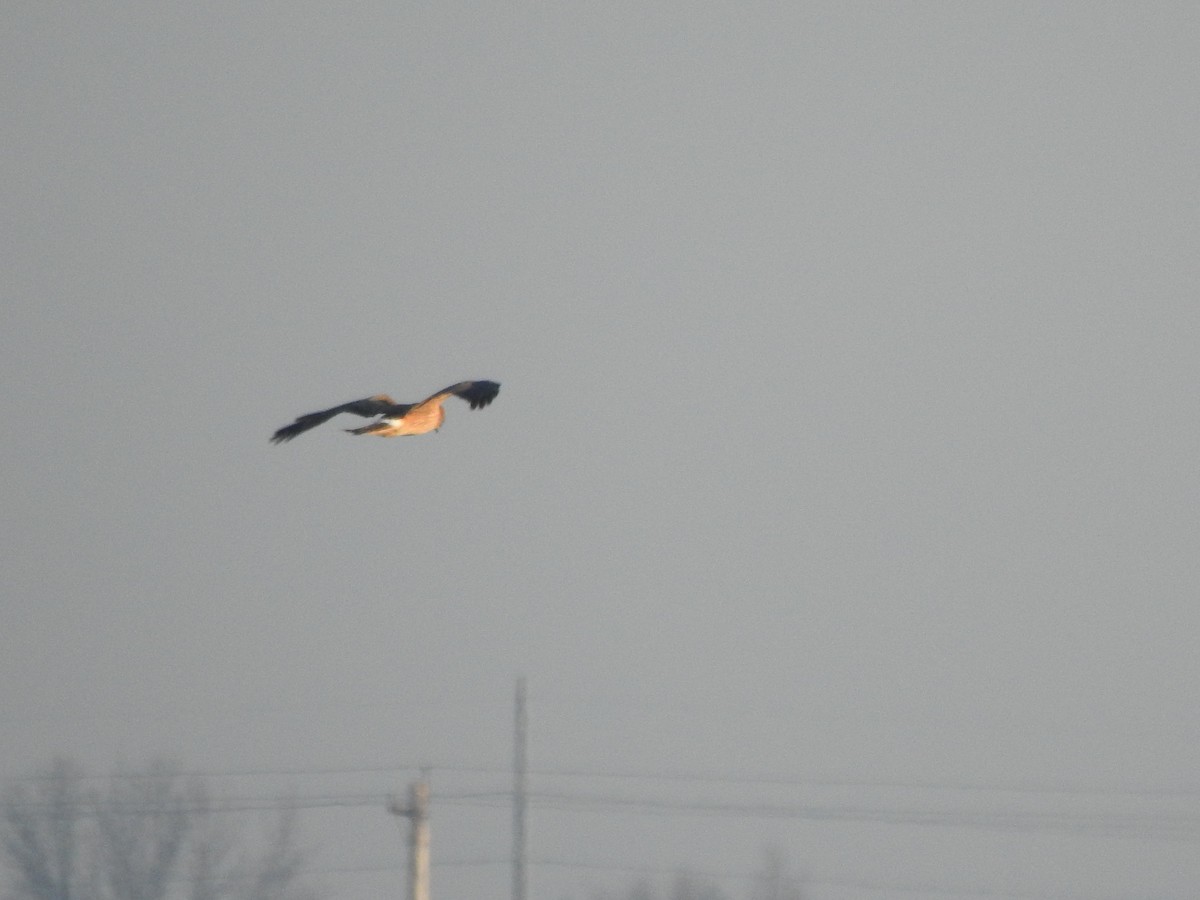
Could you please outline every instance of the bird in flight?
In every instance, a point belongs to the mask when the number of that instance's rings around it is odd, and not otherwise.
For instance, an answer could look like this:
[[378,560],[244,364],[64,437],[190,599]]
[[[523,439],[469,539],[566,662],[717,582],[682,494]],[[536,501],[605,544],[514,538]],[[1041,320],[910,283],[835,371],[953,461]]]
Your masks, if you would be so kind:
[[389,395],[381,394],[300,416],[292,423],[277,430],[270,439],[272,443],[286,442],[344,412],[352,413],[364,417],[381,416],[379,420],[364,426],[345,430],[355,435],[370,434],[385,437],[422,434],[438,430],[444,421],[445,413],[442,404],[450,396],[457,396],[467,401],[472,409],[485,407],[495,399],[499,392],[499,383],[485,380],[461,382],[450,386],[417,403],[396,403]]

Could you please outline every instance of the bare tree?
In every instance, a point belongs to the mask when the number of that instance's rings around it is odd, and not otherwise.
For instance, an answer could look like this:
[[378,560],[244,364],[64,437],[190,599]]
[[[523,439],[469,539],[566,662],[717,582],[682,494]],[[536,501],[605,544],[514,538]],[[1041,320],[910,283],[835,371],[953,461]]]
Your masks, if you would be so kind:
[[799,880],[789,872],[786,860],[782,851],[775,847],[768,847],[764,852],[763,868],[757,876],[753,893],[753,900],[803,900],[804,894]]
[[183,845],[192,824],[186,798],[177,786],[178,778],[163,761],[158,761],[144,774],[119,770],[108,793],[97,798],[94,804],[96,825],[94,837],[100,880],[100,900],[163,900],[167,897]]
[[[784,853],[779,848],[769,847],[764,850],[762,867],[754,876],[748,900],[805,900],[801,880],[790,873]],[[729,895],[710,877],[685,868],[677,871],[667,896],[671,900],[729,900]],[[645,877],[640,877],[621,893],[608,890],[592,891],[591,900],[655,900],[662,895],[656,892],[654,883]]]
[[184,779],[174,767],[159,761],[141,772],[117,771],[104,793],[88,790],[81,770],[67,761],[56,761],[44,778],[23,780],[7,790],[0,801],[0,863],[7,870],[9,889],[5,900],[309,900],[315,895],[302,884],[302,867],[306,854],[299,844],[294,806],[280,805],[278,818],[262,840],[252,841],[211,800],[202,782]]
[[299,879],[306,854],[298,842],[296,810],[293,805],[282,805],[279,815],[266,837],[264,852],[247,867],[248,877],[243,880],[245,900],[307,900],[315,896],[312,892],[298,887]]
[[196,781],[189,786],[191,805],[196,818],[185,860],[186,876],[191,886],[188,900],[220,900],[227,896],[226,885],[243,881],[238,869],[237,838],[214,813],[212,801],[203,783]]
[[82,772],[68,760],[58,759],[52,765],[44,781],[34,786],[28,783],[17,784],[5,794],[0,812],[0,848],[10,871],[13,897],[35,900],[85,900],[90,893],[86,888],[86,868],[80,844],[81,814],[90,801],[83,788]]
[[686,869],[677,872],[671,890],[671,900],[727,900],[725,893],[711,880]]

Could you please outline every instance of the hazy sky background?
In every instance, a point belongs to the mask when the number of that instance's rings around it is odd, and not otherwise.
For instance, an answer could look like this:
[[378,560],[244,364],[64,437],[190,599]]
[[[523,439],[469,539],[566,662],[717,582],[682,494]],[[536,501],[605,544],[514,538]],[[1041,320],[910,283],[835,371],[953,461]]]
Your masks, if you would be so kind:
[[[507,897],[508,814],[507,790],[514,677],[528,677],[534,790],[530,837],[532,898],[560,900],[690,865],[740,899],[766,845],[781,849],[817,900],[904,897],[1193,898],[1200,884],[1200,474],[1200,167],[1200,8],[1194,3],[544,3],[14,3],[0,35],[4,233],[0,325],[3,568],[0,655],[0,777],[28,774],[63,753],[100,772],[165,753],[241,800],[290,789],[308,810],[322,882],[343,900],[400,896],[404,841],[382,798],[433,765],[435,897]],[[408,401],[465,377],[502,381],[498,402],[478,413],[452,400],[441,434],[389,441],[349,438],[331,424],[280,447],[266,438],[298,414],[383,390]]]

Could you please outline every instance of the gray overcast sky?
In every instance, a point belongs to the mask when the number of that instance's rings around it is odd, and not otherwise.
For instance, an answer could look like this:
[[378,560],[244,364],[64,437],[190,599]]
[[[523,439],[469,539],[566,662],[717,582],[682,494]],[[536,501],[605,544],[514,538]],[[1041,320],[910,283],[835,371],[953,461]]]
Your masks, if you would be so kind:
[[[556,900],[631,881],[617,866],[747,872],[773,844],[810,878],[812,898],[941,897],[992,891],[1039,897],[1194,897],[1200,880],[1200,560],[1197,381],[1200,374],[1200,8],[1193,3],[466,4],[12,3],[0,39],[4,232],[0,337],[4,626],[0,631],[0,776],[22,775],[65,753],[97,770],[163,753],[208,773],[264,772],[222,783],[232,795],[383,796],[414,773],[349,771],[425,764],[501,769],[509,763],[513,678],[529,678],[533,768],[659,776],[630,780],[535,777],[539,790],[669,801],[788,805],[792,817],[534,806],[531,856],[602,867],[535,866],[533,896]],[[435,893],[446,900],[505,895],[504,866],[452,864],[505,858],[508,814],[451,798],[506,786],[504,774],[435,768]],[[297,414],[382,390],[409,401],[464,377],[503,381],[500,399],[481,413],[453,400],[440,435],[387,441],[349,438],[331,424],[278,448],[266,438]],[[398,832],[375,800],[306,816],[326,869],[386,867],[402,861]],[[324,875],[335,897],[366,900],[399,888],[398,872]],[[666,780],[696,774],[788,784]]]

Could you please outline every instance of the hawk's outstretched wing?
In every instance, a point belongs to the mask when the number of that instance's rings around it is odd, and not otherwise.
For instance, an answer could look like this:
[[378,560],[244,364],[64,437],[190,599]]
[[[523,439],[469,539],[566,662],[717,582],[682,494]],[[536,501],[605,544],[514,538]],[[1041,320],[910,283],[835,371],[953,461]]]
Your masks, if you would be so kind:
[[278,429],[270,439],[273,444],[289,441],[304,432],[322,424],[340,413],[346,412],[365,417],[387,414],[401,416],[411,408],[411,404],[397,404],[387,394],[382,394],[342,404],[325,410],[302,415],[291,424]]
[[439,403],[451,395],[457,396],[467,401],[472,409],[485,407],[495,399],[499,392],[500,385],[494,381],[481,380],[479,381],[464,381],[448,387],[430,396],[414,406],[422,406],[433,403]]

